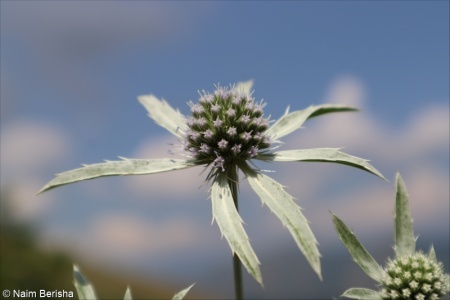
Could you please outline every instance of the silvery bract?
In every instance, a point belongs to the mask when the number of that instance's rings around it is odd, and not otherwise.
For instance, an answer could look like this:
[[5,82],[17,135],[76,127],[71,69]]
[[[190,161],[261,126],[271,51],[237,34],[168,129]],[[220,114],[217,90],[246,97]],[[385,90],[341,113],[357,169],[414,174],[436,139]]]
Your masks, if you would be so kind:
[[303,110],[285,113],[280,119],[272,124],[263,112],[266,102],[256,102],[251,94],[252,80],[228,87],[216,86],[214,93],[201,92],[198,103],[188,102],[192,115],[188,117],[183,116],[178,110],[174,110],[167,102],[152,95],[139,96],[139,101],[145,106],[151,118],[178,138],[180,142],[180,150],[187,159],[132,159],[122,158],[118,161],[108,161],[98,164],[86,165],[81,168],[59,174],[42,188],[41,192],[69,183],[103,176],[149,174],[188,168],[201,165],[210,168],[206,179],[211,181],[210,195],[212,203],[213,217],[230,246],[233,253],[237,255],[250,274],[262,285],[262,278],[257,257],[251,246],[234,202],[237,196],[238,170],[242,171],[253,189],[290,232],[298,246],[316,273],[321,277],[320,256],[317,246],[317,242],[299,206],[293,201],[293,197],[284,190],[282,185],[261,172],[252,164],[254,160],[287,162],[300,161],[332,162],[352,166],[369,172],[383,178],[381,174],[365,160],[341,152],[337,149],[328,148],[276,151],[273,145],[279,143],[279,139],[300,128],[306,120],[324,114],[336,112],[355,111],[355,108],[341,105],[326,105],[311,106]]
[[[73,270],[74,284],[78,294],[78,298],[81,300],[93,299],[97,299],[97,298],[96,294],[92,285],[85,277],[82,273],[77,265],[73,265]],[[128,288],[127,287],[127,291],[126,294],[130,293]]]
[[437,260],[432,246],[428,255],[420,251],[416,252],[416,240],[413,230],[413,221],[410,214],[408,196],[405,185],[400,175],[397,174],[396,183],[395,220],[395,242],[394,247],[396,258],[388,261],[387,265],[384,269],[377,263],[343,222],[337,217],[332,215],[334,224],[340,238],[351,254],[356,263],[358,263],[365,273],[379,283],[381,290],[377,291],[364,288],[351,288],[344,292],[343,296],[355,299],[410,299],[423,300],[440,299],[448,293],[450,288],[450,276],[444,273],[443,264]]
[[[97,298],[94,288],[90,282],[86,278],[82,273],[77,265],[74,265],[73,268],[74,284],[78,294],[78,298],[81,300],[96,300]],[[177,293],[173,296],[172,300],[182,300],[189,291],[194,285],[193,283],[192,285]],[[127,287],[124,297],[124,300],[133,300],[132,296],[131,291],[129,287]]]

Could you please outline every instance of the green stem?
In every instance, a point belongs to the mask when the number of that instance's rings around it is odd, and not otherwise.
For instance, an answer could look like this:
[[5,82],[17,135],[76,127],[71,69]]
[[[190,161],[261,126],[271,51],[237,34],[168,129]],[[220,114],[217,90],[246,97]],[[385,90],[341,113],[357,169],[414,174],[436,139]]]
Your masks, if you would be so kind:
[[235,253],[233,256],[233,267],[234,273],[235,291],[236,299],[238,300],[242,300],[243,298],[243,286],[242,277],[241,262],[239,258]]
[[[234,275],[235,293],[236,299],[239,300],[243,299],[243,289],[242,274],[242,270],[241,266],[242,264],[239,257],[234,252],[233,257],[233,271]],[[228,175],[228,183],[230,187],[236,210],[238,210],[238,170],[237,166],[231,166]]]

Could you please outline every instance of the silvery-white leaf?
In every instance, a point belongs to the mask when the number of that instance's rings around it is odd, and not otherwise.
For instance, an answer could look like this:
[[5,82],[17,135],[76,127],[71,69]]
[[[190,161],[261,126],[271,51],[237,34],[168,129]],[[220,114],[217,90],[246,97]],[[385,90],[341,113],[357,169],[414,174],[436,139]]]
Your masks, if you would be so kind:
[[189,291],[195,284],[195,283],[191,285],[190,286],[174,295],[175,296],[171,299],[174,300],[182,300]]
[[182,133],[186,126],[186,121],[184,117],[178,110],[174,110],[165,100],[159,100],[156,96],[149,94],[151,95],[143,95],[138,97],[139,102],[146,108],[148,112],[150,117],[159,125],[163,127],[169,131],[173,134],[178,137],[183,138]]
[[128,285],[126,291],[126,292],[124,296],[124,300],[132,300],[132,296],[131,291]]
[[303,110],[296,111],[289,113],[285,114],[279,119],[267,130],[267,134],[274,139],[279,139],[284,136],[300,128],[306,120],[324,114],[337,112],[356,111],[358,110],[353,107],[343,105],[325,104],[324,105],[310,106]]
[[351,288],[344,292],[343,297],[345,297],[355,299],[364,299],[381,300],[382,298],[379,292],[370,289],[362,288]]
[[409,198],[404,181],[399,173],[397,173],[396,178],[396,191],[395,214],[395,245],[394,247],[397,257],[401,257],[414,254],[415,251],[416,241],[413,230],[413,222],[410,211],[409,204]]
[[81,300],[93,300],[97,299],[95,292],[93,287],[83,275],[79,269],[78,265],[73,265],[74,284],[78,294],[78,298]]
[[383,175],[379,171],[369,164],[367,160],[341,152],[336,148],[316,148],[312,149],[304,149],[294,150],[278,151],[271,154],[264,154],[257,157],[262,160],[281,161],[287,162],[292,161],[326,162],[342,164],[358,168],[366,171],[385,179]]
[[307,220],[301,211],[301,209],[293,200],[292,196],[287,193],[280,184],[271,178],[263,174],[247,174],[249,182],[254,191],[257,193],[263,203],[267,205],[272,212],[279,218],[282,223],[289,231],[293,237],[297,245],[306,258],[317,275],[321,278],[320,254],[317,246],[317,242],[310,228]]
[[86,165],[81,168],[76,169],[55,175],[57,176],[45,185],[38,193],[40,193],[59,186],[75,182],[105,176],[130,175],[139,175],[157,173],[188,168],[194,166],[193,161],[176,159],[129,159],[121,158],[124,160],[118,161],[108,161],[96,164]]
[[238,82],[235,87],[234,89],[238,91],[241,91],[247,94],[250,94],[252,90],[251,90],[254,83],[254,81],[252,80],[247,80],[249,81],[242,82]]
[[428,256],[431,259],[435,261],[437,261],[436,256],[436,255],[433,245],[431,245],[430,250]]
[[355,262],[359,265],[366,274],[378,282],[381,282],[384,272],[382,268],[374,259],[362,245],[357,238],[340,219],[336,216],[332,214],[332,219],[336,230],[341,240],[344,244],[350,253]]
[[249,273],[262,285],[262,277],[260,272],[258,259],[252,248],[247,235],[242,225],[242,220],[235,206],[230,188],[225,175],[220,174],[214,181],[211,188],[211,195],[213,214],[213,218],[217,223],[222,234],[228,242],[229,245],[233,253],[237,255]]

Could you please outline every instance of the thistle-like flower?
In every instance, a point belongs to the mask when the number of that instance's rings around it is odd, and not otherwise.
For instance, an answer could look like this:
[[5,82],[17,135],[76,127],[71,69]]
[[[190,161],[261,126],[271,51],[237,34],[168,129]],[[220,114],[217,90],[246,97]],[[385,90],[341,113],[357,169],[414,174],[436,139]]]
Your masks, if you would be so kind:
[[418,300],[433,299],[440,299],[450,291],[450,274],[445,274],[442,263],[437,261],[433,246],[427,256],[421,251],[416,252],[416,240],[413,230],[413,222],[410,213],[408,195],[402,177],[397,173],[396,183],[397,187],[395,209],[395,249],[396,259],[388,260],[387,265],[384,269],[380,266],[360,243],[356,237],[338,217],[332,215],[333,221],[340,238],[351,254],[354,259],[369,276],[378,282],[381,288],[379,291],[363,288],[351,288],[344,292],[343,296],[356,299],[414,299]]
[[176,136],[180,142],[180,147],[187,159],[125,159],[90,165],[60,174],[44,186],[41,192],[69,183],[103,176],[147,174],[177,170],[202,165],[210,168],[207,178],[211,183],[210,196],[212,203],[213,217],[230,246],[251,275],[262,284],[259,262],[250,244],[237,209],[238,171],[242,171],[253,189],[290,232],[298,246],[309,262],[314,271],[321,277],[320,258],[316,240],[300,208],[280,184],[258,170],[252,162],[253,160],[274,161],[310,161],[339,163],[352,166],[385,178],[365,160],[341,152],[336,149],[327,148],[280,151],[274,151],[273,145],[280,138],[300,128],[307,119],[331,112],[355,111],[355,108],[341,105],[327,105],[311,106],[306,109],[285,114],[270,126],[270,122],[263,112],[266,102],[256,102],[250,92],[253,82],[249,81],[228,87],[217,86],[213,93],[201,92],[198,103],[188,102],[192,116],[185,117],[177,110],[172,109],[167,102],[152,95],[139,96],[139,100],[145,107],[153,120]]

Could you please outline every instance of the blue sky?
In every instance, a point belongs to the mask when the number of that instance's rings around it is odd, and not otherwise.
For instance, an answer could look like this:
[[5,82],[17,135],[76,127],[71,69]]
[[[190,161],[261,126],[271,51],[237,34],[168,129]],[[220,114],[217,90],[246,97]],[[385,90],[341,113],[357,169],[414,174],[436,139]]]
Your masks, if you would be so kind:
[[[146,158],[165,157],[176,140],[147,117],[146,111],[137,101],[137,95],[152,93],[165,99],[184,113],[188,113],[187,101],[197,99],[199,89],[212,90],[216,83],[226,84],[254,79],[254,97],[267,101],[266,114],[278,119],[288,105],[295,110],[314,104],[330,102],[356,105],[362,109],[359,113],[322,117],[307,123],[305,128],[287,137],[283,149],[322,147],[345,147],[345,152],[369,159],[391,182],[383,182],[372,176],[345,167],[319,164],[270,165],[276,179],[288,187],[288,191],[298,199],[319,241],[324,257],[328,248],[342,248],[333,231],[328,210],[335,212],[366,238],[368,244],[377,245],[371,235],[390,241],[395,172],[401,172],[409,189],[416,229],[426,248],[436,239],[446,241],[437,253],[448,254],[449,228],[449,3],[445,1],[319,1],[255,2],[63,1],[1,1],[1,187],[9,190],[16,199],[10,204],[17,219],[38,222],[43,245],[49,248],[68,248],[81,258],[102,261],[106,264],[116,260],[121,267],[162,276],[188,284],[192,275],[189,271],[175,273],[177,262],[190,271],[194,265],[205,274],[228,263],[230,253],[215,224],[211,226],[211,209],[200,169],[150,176],[102,179],[69,186],[35,197],[35,192],[56,173],[77,167],[82,163],[93,163],[119,156]],[[242,189],[242,214],[256,253],[271,258],[282,249],[296,248],[292,240],[275,218],[243,184]],[[258,298],[279,290],[268,282],[265,291],[254,290]],[[297,261],[305,260],[298,252]],[[384,249],[392,249],[389,241]]]

